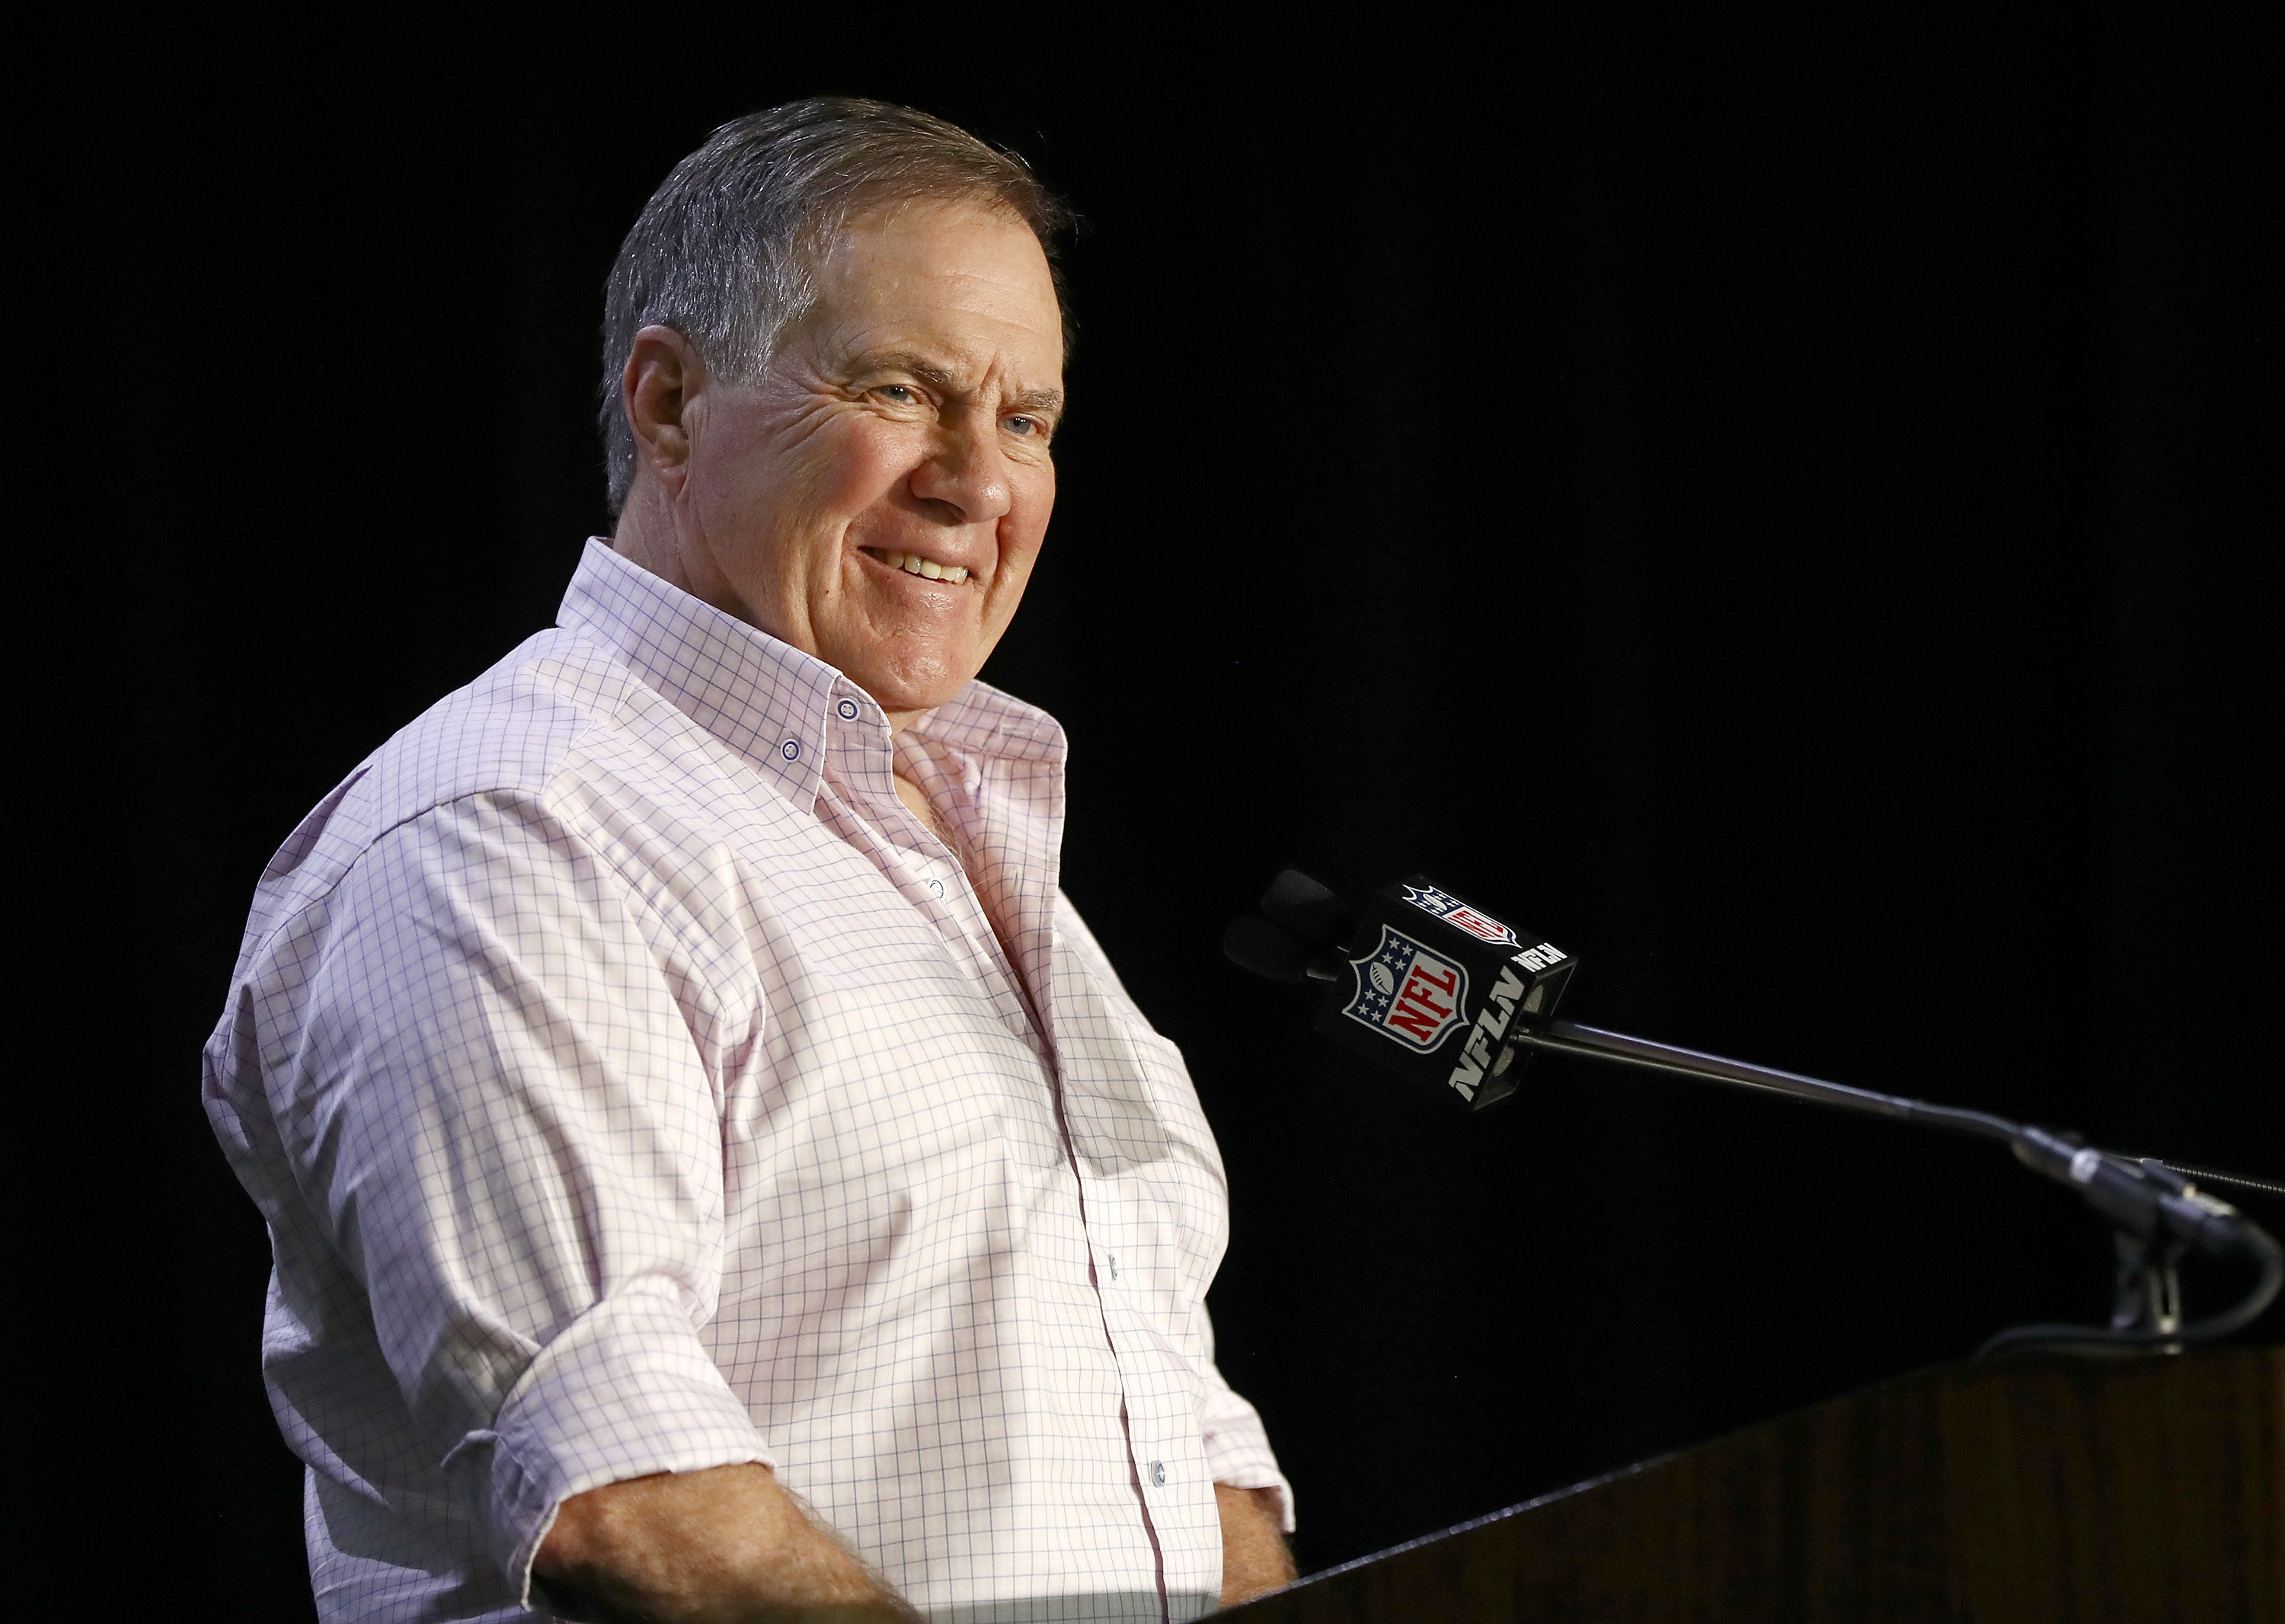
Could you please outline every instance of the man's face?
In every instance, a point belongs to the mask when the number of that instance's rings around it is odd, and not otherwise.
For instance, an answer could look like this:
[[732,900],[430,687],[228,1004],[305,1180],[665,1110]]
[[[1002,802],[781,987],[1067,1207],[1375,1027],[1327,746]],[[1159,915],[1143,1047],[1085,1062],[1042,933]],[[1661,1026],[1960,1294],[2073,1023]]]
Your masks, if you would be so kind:
[[710,386],[696,401],[677,523],[727,589],[732,612],[844,671],[894,716],[945,703],[973,678],[1012,619],[1048,526],[1056,491],[1049,443],[1061,407],[1062,335],[1056,296],[1041,247],[1020,219],[977,204],[923,202],[860,218],[815,265],[816,306],[783,335],[763,376],[751,387]]

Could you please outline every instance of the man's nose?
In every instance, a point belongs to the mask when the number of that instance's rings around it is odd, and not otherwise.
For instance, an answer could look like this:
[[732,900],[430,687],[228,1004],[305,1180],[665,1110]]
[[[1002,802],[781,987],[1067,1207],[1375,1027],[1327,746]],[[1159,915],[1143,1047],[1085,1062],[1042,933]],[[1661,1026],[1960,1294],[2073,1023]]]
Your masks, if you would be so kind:
[[963,419],[943,424],[938,446],[911,475],[910,487],[915,496],[949,509],[954,523],[992,524],[1009,511],[1014,502],[1009,465],[998,439],[998,420],[987,417],[977,422],[977,414],[963,414]]

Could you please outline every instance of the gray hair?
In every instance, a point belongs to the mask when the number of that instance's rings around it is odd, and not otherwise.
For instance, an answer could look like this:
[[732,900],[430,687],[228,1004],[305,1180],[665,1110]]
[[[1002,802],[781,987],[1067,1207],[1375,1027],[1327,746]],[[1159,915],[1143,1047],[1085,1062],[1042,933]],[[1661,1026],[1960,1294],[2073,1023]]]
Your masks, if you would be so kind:
[[1067,349],[1072,334],[1056,248],[1074,217],[1017,153],[994,147],[943,120],[912,109],[867,99],[826,96],[788,103],[727,122],[677,165],[647,205],[620,248],[606,286],[601,412],[610,510],[622,510],[636,471],[638,450],[622,403],[621,377],[637,333],[648,325],[670,326],[691,342],[711,370],[734,382],[751,382],[766,365],[778,337],[814,302],[808,266],[813,255],[856,214],[873,208],[923,199],[984,200],[1020,217],[1040,239],[1054,271]]

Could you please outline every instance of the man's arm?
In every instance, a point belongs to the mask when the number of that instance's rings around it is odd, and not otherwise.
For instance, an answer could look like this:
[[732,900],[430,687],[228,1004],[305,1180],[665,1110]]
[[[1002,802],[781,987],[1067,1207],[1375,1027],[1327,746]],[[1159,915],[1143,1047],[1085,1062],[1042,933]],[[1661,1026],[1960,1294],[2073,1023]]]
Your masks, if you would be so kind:
[[1219,1483],[1214,1486],[1223,1536],[1223,1578],[1221,1604],[1227,1608],[1293,1582],[1298,1573],[1282,1529],[1283,1510],[1280,1492],[1273,1488],[1246,1488]]
[[564,1501],[532,1564],[535,1597],[561,1618],[601,1624],[756,1624],[813,1620],[845,1624],[907,1624],[919,1617],[760,1464],[745,1464],[630,1479],[579,1494]]
[[566,1617],[600,1620],[911,1620],[912,1612],[809,1518],[768,1470],[768,1445],[695,1330],[719,1284],[722,1141],[707,1064],[664,966],[689,945],[632,906],[611,867],[538,797],[504,790],[459,798],[394,828],[341,882],[322,941],[279,969],[305,987],[289,1083],[307,1158],[294,1171],[307,1200],[333,1221],[329,1243],[357,1263],[375,1328],[431,1458],[468,1506],[482,1552],[517,1592],[532,1577]]

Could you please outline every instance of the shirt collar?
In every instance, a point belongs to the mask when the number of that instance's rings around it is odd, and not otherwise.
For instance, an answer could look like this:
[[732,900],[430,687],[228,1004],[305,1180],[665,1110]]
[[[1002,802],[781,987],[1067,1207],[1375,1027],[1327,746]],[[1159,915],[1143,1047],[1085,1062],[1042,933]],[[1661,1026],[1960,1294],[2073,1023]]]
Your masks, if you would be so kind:
[[[714,608],[618,554],[601,537],[590,537],[559,611],[558,625],[604,642],[621,655],[645,681],[697,724],[773,781],[797,805],[813,809],[836,720],[868,738],[884,766],[889,755],[885,717],[871,696],[836,668]],[[1053,716],[973,680],[954,700],[916,718],[911,732],[974,756],[1061,764],[1067,749],[1064,732]]]

